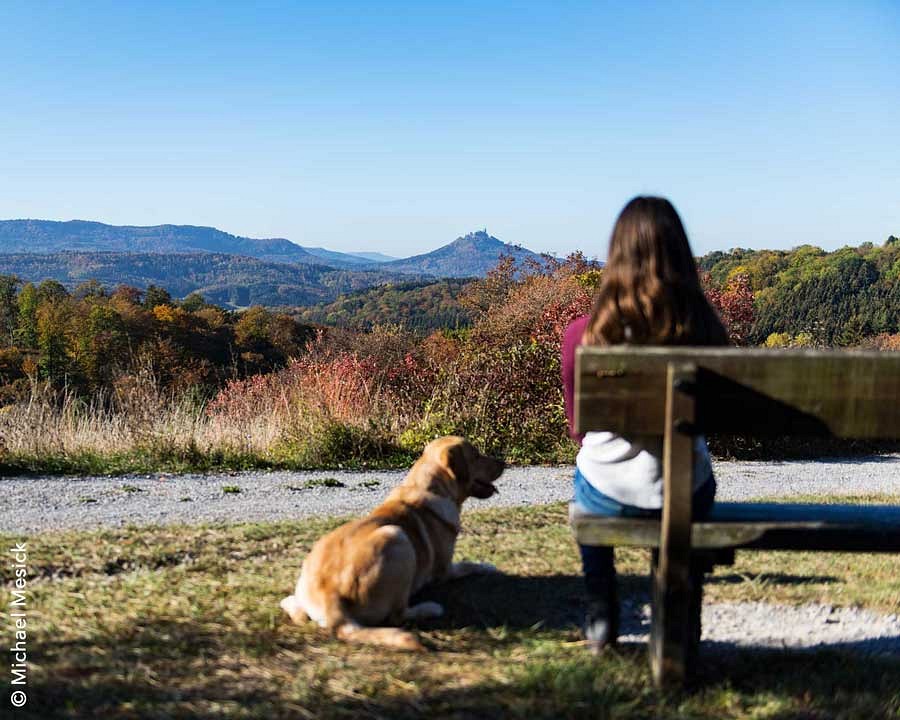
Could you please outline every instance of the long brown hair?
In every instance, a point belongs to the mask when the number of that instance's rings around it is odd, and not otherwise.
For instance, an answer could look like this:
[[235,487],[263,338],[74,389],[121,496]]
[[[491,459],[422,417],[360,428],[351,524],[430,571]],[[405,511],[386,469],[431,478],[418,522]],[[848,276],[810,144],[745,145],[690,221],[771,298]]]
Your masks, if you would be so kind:
[[585,341],[592,344],[610,345],[623,343],[667,345],[722,345],[728,343],[726,329],[703,293],[695,261],[681,220],[672,204],[664,198],[639,196],[631,200],[621,211],[612,233],[607,260],[594,304],[591,319],[585,334]]

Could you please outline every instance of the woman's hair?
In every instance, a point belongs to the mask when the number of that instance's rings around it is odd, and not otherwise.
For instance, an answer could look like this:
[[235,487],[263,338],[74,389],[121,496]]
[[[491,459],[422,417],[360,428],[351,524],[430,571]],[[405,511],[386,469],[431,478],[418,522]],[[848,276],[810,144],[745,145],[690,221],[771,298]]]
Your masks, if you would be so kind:
[[728,343],[726,330],[702,290],[696,264],[682,223],[675,209],[667,199],[654,197],[635,197],[622,210],[613,229],[606,263],[585,337],[587,343],[605,345],[625,343],[659,345],[723,345]]

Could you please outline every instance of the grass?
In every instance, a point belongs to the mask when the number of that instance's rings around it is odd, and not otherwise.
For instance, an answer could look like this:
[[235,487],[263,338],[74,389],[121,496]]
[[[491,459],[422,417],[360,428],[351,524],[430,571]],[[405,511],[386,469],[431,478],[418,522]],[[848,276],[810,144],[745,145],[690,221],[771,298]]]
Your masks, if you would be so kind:
[[[31,579],[29,610],[29,705],[15,717],[54,718],[98,717],[113,718],[421,718],[773,718],[900,718],[900,659],[856,656],[839,651],[705,653],[697,686],[690,694],[662,694],[651,689],[644,647],[626,646],[597,660],[586,654],[578,636],[582,596],[577,557],[562,505],[482,511],[466,516],[456,556],[495,562],[507,575],[469,578],[430,590],[422,596],[441,600],[449,611],[442,620],[420,625],[420,635],[432,651],[419,656],[341,644],[315,628],[288,625],[277,604],[292,588],[302,559],[314,540],[340,520],[44,533],[28,538]],[[785,603],[822,602],[896,612],[900,609],[900,560],[897,556],[739,552],[736,566],[719,569],[707,585],[707,600],[761,600]],[[623,595],[646,594],[648,557],[644,551],[617,552]],[[0,602],[7,603],[13,569],[0,565]],[[858,498],[862,500],[900,503],[900,498]],[[6,535],[0,542],[23,539]]]
[[339,488],[346,487],[345,483],[333,477],[328,477],[324,478],[317,478],[306,481],[303,486],[304,489],[312,489],[320,487],[331,488]]
[[[369,412],[331,414],[299,397],[274,412],[268,401],[245,417],[210,417],[194,397],[168,397],[150,380],[114,402],[99,396],[85,399],[66,392],[60,397],[46,389],[35,388],[27,400],[0,408],[0,476],[31,474],[54,475],[117,475],[157,473],[203,473],[239,470],[354,470],[407,468],[415,460],[426,442],[439,434],[434,426],[422,428],[416,419],[378,405]],[[511,439],[507,459],[521,463],[568,462],[574,460],[574,445],[558,433],[559,440],[546,449],[546,426],[535,427],[529,442]]]
[[293,492],[301,492],[305,490],[313,489],[322,487],[329,488],[341,488],[346,487],[346,484],[334,477],[328,477],[324,478],[315,478],[307,481],[302,485],[283,485],[284,488]]
[[310,459],[302,448],[276,446],[272,449],[238,449],[227,447],[202,448],[148,444],[122,450],[76,449],[36,450],[0,451],[0,476],[25,475],[65,475],[108,476],[159,473],[204,473],[253,470],[388,470],[407,468],[416,458],[416,454],[398,449],[386,454],[355,458],[335,453],[333,457],[318,455]]

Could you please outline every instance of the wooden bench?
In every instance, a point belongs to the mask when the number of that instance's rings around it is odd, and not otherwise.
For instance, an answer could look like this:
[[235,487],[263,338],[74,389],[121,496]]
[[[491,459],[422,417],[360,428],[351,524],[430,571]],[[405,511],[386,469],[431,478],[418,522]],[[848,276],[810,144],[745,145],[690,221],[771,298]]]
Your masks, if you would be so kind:
[[581,347],[576,361],[575,420],[576,431],[607,430],[624,436],[663,436],[664,505],[661,520],[607,518],[571,512],[571,524],[579,544],[651,548],[652,614],[650,644],[651,667],[656,685],[680,685],[693,669],[699,645],[703,574],[715,565],[732,563],[735,549],[884,552],[900,552],[900,507],[763,503],[717,503],[707,520],[691,522],[693,436],[700,433],[762,437],[788,435],[858,438],[900,438],[900,353],[702,348],[622,347],[611,348]]

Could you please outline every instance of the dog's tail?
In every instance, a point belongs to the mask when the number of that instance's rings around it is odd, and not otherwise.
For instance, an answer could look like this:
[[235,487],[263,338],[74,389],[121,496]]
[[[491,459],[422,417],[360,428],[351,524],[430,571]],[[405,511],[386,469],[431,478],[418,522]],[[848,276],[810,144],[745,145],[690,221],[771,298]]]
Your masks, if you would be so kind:
[[382,646],[404,651],[417,652],[424,652],[425,648],[414,633],[392,627],[363,627],[353,621],[348,621],[337,627],[336,632],[338,639],[348,642]]

